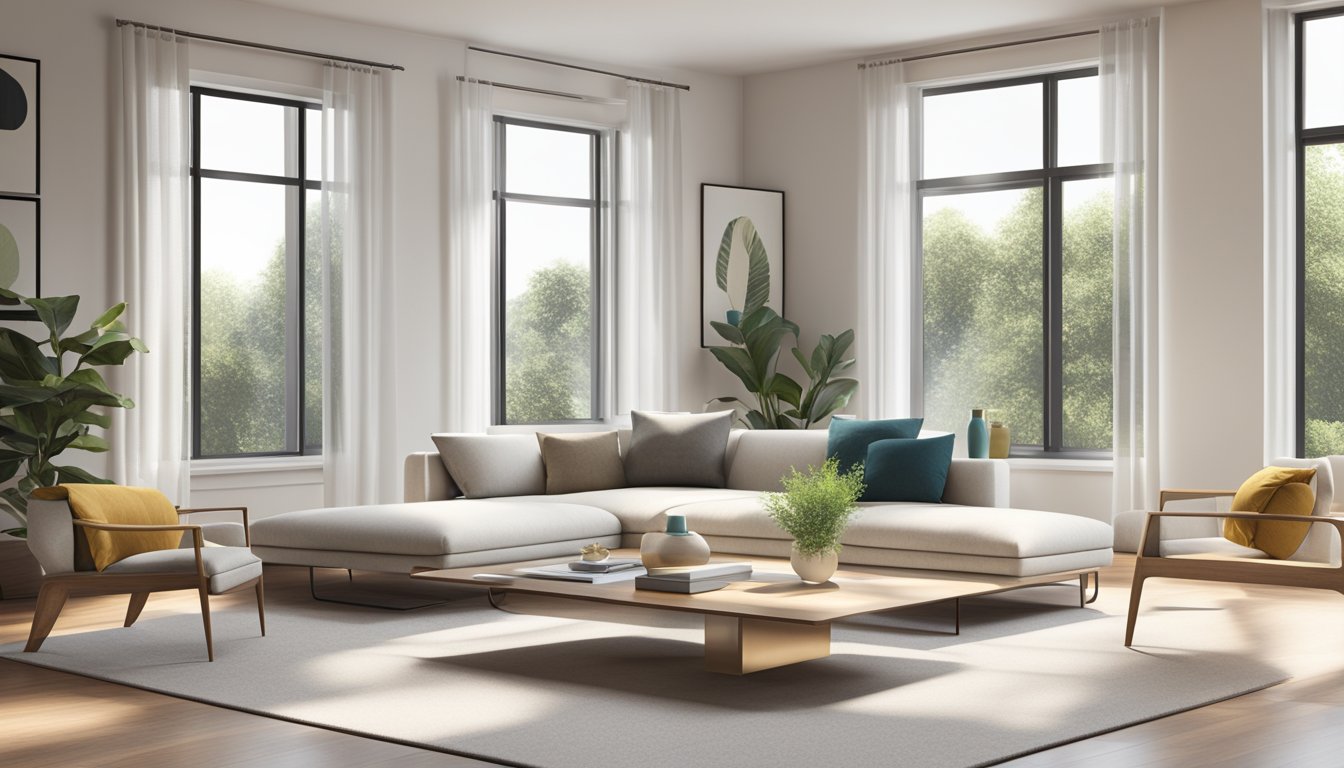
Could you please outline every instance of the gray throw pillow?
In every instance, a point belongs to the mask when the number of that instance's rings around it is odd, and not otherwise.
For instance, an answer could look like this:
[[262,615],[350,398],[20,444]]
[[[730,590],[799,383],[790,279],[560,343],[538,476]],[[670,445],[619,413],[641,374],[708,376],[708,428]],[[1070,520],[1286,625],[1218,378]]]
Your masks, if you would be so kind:
[[727,411],[705,414],[666,414],[632,411],[632,434],[624,462],[626,483],[630,486],[688,486],[721,488],[725,486],[725,460],[728,438],[734,413]]
[[560,494],[625,487],[625,477],[616,431],[577,433],[536,433],[545,470],[546,494]]
[[546,489],[545,471],[537,441],[530,435],[496,435],[440,433],[431,436],[450,475],[466,498],[480,498],[544,494]]

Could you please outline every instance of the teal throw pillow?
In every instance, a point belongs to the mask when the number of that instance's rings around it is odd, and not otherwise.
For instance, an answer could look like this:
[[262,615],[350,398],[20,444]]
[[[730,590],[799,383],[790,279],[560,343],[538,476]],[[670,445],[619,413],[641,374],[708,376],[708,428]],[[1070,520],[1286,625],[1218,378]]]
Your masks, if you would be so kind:
[[829,426],[827,456],[838,458],[840,472],[847,472],[855,465],[865,461],[869,445],[877,440],[897,438],[912,439],[918,437],[923,422],[922,418],[880,420],[832,419]]
[[873,442],[867,449],[864,480],[866,488],[861,501],[897,501],[941,503],[952,456],[955,434],[921,439],[886,439]]

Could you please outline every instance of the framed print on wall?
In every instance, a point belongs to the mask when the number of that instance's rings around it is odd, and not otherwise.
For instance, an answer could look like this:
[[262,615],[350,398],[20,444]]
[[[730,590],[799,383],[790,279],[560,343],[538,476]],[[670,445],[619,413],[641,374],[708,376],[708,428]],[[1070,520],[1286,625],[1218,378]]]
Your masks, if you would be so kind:
[[[28,297],[40,296],[40,201],[36,199],[0,195],[0,286]],[[36,319],[36,313],[27,307],[15,308],[0,304],[0,317],[7,319]]]
[[40,75],[39,60],[0,54],[0,193],[35,196],[40,193],[39,162],[40,127],[39,122]]
[[761,306],[768,306],[784,316],[784,191],[702,183],[701,188],[702,263],[701,298],[701,347],[727,344],[709,323],[713,321],[735,324],[747,313]]

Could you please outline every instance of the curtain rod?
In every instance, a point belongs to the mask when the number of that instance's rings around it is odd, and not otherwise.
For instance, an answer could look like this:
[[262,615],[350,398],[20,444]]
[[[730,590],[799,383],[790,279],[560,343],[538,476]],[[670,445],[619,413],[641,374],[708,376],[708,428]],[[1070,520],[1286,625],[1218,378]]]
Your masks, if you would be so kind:
[[375,62],[272,45],[196,33],[124,19],[116,19],[116,27],[129,25],[141,28],[163,31],[183,37],[236,46],[253,48],[293,55],[341,62],[404,72],[404,67],[399,65]]
[[567,92],[518,85],[459,75],[456,80],[462,82],[474,82],[496,87],[533,93],[592,103],[617,105],[627,103],[626,100],[592,96]]
[[860,62],[857,66],[860,70],[870,67],[884,66],[896,63],[916,61],[995,49],[1084,36],[1099,34],[1099,30],[1087,30],[1085,31],[1059,34],[1003,43],[989,44],[934,53],[866,62]]
[[667,82],[639,77],[603,70],[560,62],[529,56],[484,48],[476,46],[467,46],[468,50],[520,59],[615,77],[631,81],[674,88],[687,91],[692,90],[689,85]]

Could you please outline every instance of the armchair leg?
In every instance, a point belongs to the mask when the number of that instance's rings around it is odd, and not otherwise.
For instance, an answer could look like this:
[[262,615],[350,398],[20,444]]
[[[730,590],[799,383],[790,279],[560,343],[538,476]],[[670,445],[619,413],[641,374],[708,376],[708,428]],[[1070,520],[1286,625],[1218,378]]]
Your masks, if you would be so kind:
[[139,617],[145,605],[150,594],[149,592],[136,592],[131,595],[124,625],[124,627],[131,627]]
[[203,583],[199,588],[200,603],[208,655],[209,661],[213,662],[214,658],[209,605],[209,598],[208,587]]
[[1131,589],[1131,596],[1128,614],[1125,638],[1125,646],[1130,647],[1131,645],[1141,598],[1141,595],[1146,576],[1136,573]]
[[261,634],[264,638],[266,634],[264,606],[264,597],[263,578],[259,576],[255,588],[256,598]]
[[29,637],[24,652],[34,652],[38,650],[51,631],[69,595],[68,589],[62,585],[48,582],[43,584],[40,589]]

